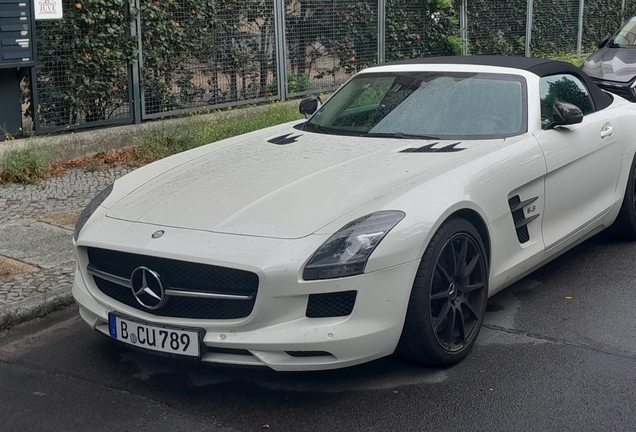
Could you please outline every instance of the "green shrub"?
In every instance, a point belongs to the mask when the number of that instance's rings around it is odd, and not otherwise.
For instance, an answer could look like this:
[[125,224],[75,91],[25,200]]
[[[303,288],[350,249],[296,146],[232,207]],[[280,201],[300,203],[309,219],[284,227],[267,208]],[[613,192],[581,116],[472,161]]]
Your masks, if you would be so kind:
[[303,72],[298,74],[292,74],[294,73],[288,75],[288,90],[290,94],[293,94],[309,90],[311,89],[311,84],[308,72]]
[[10,150],[5,153],[1,161],[2,169],[2,178],[10,182],[21,183],[35,184],[45,176],[49,164],[49,160],[46,154],[40,150],[32,148],[22,150],[18,149]]

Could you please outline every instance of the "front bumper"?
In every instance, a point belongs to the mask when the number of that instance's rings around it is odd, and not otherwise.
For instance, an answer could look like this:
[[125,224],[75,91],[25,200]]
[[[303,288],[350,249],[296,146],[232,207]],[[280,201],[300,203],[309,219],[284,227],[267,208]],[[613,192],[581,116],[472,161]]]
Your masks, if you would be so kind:
[[[130,224],[123,237],[114,242],[98,233],[82,237],[78,250],[78,266],[73,286],[73,293],[83,319],[94,329],[108,336],[108,313],[114,312],[152,324],[189,328],[202,328],[205,332],[202,343],[208,348],[201,358],[206,362],[246,365],[264,365],[280,371],[316,370],[340,368],[373,360],[393,353],[400,338],[412,285],[419,262],[415,261],[362,275],[332,280],[304,281],[300,278],[300,270],[309,255],[325,239],[311,238],[283,241],[275,239],[233,236],[173,229],[161,241],[149,242],[150,233],[158,227]],[[92,276],[87,273],[88,258],[84,246],[118,249],[123,251],[248,270],[259,274],[259,288],[253,311],[248,317],[237,319],[208,320],[159,316],[128,306],[109,297],[99,290]],[[309,295],[350,291],[358,291],[351,315],[339,317],[307,318],[306,313]]]

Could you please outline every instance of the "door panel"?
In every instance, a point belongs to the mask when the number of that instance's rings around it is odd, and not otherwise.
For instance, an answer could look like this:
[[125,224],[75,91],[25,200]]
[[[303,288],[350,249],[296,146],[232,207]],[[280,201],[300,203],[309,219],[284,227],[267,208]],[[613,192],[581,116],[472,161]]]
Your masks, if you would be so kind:
[[619,142],[621,133],[619,124],[606,110],[585,115],[583,123],[534,133],[544,152],[547,168],[545,183],[545,213],[543,221],[543,233],[546,250],[591,223],[609,210],[612,204],[620,167],[622,152]]

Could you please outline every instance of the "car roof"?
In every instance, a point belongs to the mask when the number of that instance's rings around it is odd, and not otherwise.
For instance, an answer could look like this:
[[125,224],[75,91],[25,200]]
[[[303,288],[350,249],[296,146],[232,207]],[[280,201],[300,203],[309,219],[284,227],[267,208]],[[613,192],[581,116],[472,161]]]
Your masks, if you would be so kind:
[[473,56],[452,56],[430,57],[397,61],[370,67],[369,69],[390,65],[409,64],[414,65],[419,64],[428,65],[426,64],[471,65],[488,66],[510,68],[524,70],[541,77],[563,74],[570,74],[575,76],[582,80],[586,85],[594,101],[597,110],[603,109],[612,104],[613,97],[600,89],[591,79],[591,78],[580,69],[570,63],[541,58],[508,56],[478,55]]

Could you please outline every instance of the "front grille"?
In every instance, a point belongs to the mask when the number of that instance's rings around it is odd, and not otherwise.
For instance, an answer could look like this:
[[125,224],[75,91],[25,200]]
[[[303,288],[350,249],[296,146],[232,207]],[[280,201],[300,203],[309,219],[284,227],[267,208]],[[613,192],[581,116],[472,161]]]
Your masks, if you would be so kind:
[[306,316],[310,318],[317,318],[334,317],[347,316],[351,314],[354,306],[357,294],[357,291],[345,291],[347,292],[342,292],[322,294],[314,294],[310,295],[306,312]]
[[173,296],[169,296],[167,302],[161,307],[157,309],[149,310],[138,303],[133,294],[131,289],[105,280],[97,276],[93,276],[95,282],[100,291],[115,300],[126,305],[153,315],[178,318],[203,319],[234,319],[247,317],[252,312],[256,298],[248,301],[238,300],[213,299]]
[[130,289],[97,276],[93,277],[98,288],[106,295],[124,304],[154,315],[181,318],[204,319],[233,319],[247,317],[252,311],[255,303],[259,280],[256,274],[241,270],[135,254],[95,248],[87,248],[90,263],[102,272],[128,279],[134,270],[142,266],[149,268],[158,273],[164,282],[164,288],[185,291],[235,295],[252,296],[251,300],[217,299],[174,296],[169,296],[166,304],[157,309],[149,310],[138,303]]
[[170,286],[190,291],[211,292],[223,294],[248,295],[255,294],[258,288],[258,276],[254,273],[241,270],[189,262],[95,248],[87,248],[90,263],[102,271],[125,278],[129,278],[133,271],[140,266],[145,266],[160,274],[163,279],[167,281]]

